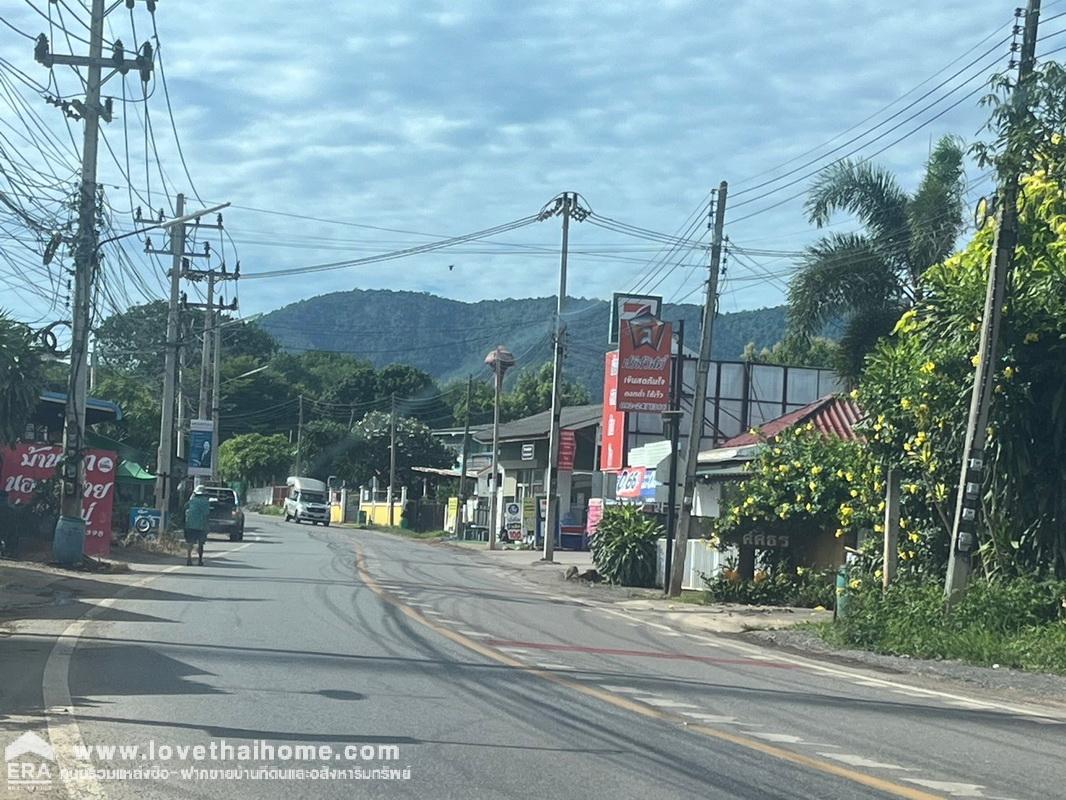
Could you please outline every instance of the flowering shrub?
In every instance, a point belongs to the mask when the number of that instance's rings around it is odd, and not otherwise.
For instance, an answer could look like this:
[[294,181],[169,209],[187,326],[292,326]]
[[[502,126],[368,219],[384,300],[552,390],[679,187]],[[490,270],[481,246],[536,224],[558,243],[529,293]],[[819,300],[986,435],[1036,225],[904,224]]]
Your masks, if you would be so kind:
[[[995,374],[994,399],[986,441],[983,510],[987,535],[981,543],[981,562],[987,574],[1053,573],[1066,578],[1066,493],[1061,489],[1066,483],[1066,197],[1061,186],[1041,169],[1023,179],[1020,207],[1020,236],[1003,323]],[[901,558],[912,558],[930,571],[940,571],[946,561],[974,366],[995,226],[989,223],[961,253],[928,270],[921,280],[921,298],[868,360],[858,400],[870,415],[869,444],[878,461],[901,469],[909,523]]]
[[839,537],[865,530],[880,530],[882,517],[880,469],[863,443],[822,435],[810,423],[787,430],[765,444],[748,467],[749,476],[739,485],[728,487],[723,497],[723,513],[718,525],[718,534],[734,542],[748,532],[790,537],[794,545],[802,545],[803,539],[831,529]]

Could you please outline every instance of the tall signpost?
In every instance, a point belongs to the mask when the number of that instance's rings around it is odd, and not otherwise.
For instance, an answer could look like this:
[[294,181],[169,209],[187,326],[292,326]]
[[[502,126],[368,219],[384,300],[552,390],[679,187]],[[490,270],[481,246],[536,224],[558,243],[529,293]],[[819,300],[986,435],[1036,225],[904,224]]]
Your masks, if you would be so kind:
[[498,475],[499,469],[499,440],[500,406],[504,376],[507,370],[517,364],[514,356],[505,346],[499,345],[485,357],[485,364],[493,371],[495,388],[494,403],[492,459],[490,482],[489,548],[496,549],[497,537],[497,519],[499,499]]

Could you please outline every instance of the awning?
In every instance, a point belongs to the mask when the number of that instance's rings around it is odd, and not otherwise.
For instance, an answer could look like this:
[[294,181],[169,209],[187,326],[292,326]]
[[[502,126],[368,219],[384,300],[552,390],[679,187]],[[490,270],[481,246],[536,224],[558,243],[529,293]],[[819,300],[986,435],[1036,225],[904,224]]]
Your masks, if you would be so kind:
[[124,482],[150,482],[154,484],[157,477],[148,472],[135,462],[123,460],[119,464],[116,475],[118,481]]

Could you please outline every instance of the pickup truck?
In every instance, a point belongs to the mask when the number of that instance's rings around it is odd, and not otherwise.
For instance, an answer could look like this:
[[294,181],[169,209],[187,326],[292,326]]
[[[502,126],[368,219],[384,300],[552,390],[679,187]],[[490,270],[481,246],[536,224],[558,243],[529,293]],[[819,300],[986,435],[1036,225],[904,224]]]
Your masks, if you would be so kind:
[[205,486],[200,490],[209,497],[210,509],[208,521],[208,533],[224,533],[228,535],[230,541],[243,541],[245,522],[244,513],[240,506],[239,499],[235,491],[225,487],[213,487]]

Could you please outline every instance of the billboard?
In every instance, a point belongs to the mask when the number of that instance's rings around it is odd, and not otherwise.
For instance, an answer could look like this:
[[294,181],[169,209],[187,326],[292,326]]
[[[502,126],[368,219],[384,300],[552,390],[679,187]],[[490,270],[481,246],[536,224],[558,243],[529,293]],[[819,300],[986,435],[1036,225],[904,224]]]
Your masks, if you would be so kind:
[[617,396],[617,407],[620,411],[650,413],[662,413],[668,411],[670,406],[670,384],[672,341],[672,325],[653,316],[645,315],[620,322],[619,362]]
[[603,401],[603,408],[601,420],[601,432],[600,471],[605,472],[616,472],[622,469],[625,455],[626,415],[617,409],[618,367],[618,351],[612,351],[605,354]]
[[213,420],[191,420],[189,434],[187,452],[188,476],[211,476],[214,472],[214,461],[215,455],[212,451]]
[[[82,516],[86,524],[83,552],[87,555],[109,555],[112,529],[112,511],[118,462],[117,454],[110,451],[91,449],[83,452],[84,478]],[[7,494],[7,502],[14,504],[25,504],[31,501],[38,484],[52,477],[62,459],[64,449],[57,445],[19,443],[3,452],[3,467],[0,473],[0,486]]]
[[661,296],[614,293],[611,307],[608,342],[615,345],[619,342],[620,325],[621,321],[647,315],[660,318],[663,300]]

